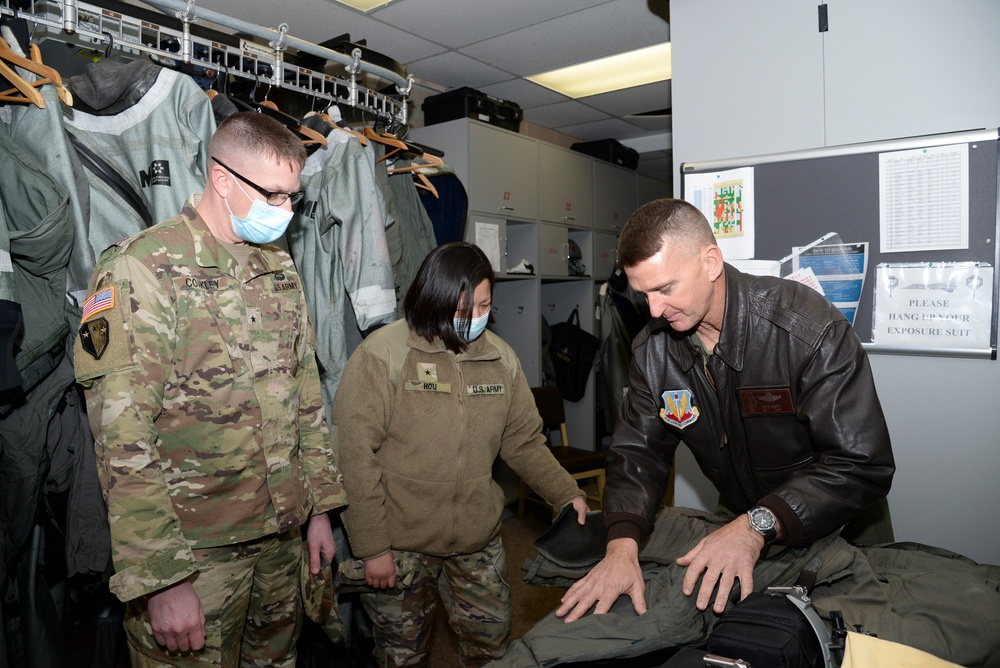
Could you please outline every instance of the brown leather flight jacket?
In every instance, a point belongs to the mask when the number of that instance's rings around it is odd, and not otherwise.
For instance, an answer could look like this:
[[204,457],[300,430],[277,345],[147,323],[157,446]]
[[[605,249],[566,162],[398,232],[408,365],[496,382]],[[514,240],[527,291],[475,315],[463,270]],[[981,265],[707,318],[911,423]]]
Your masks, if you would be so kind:
[[720,340],[707,360],[688,333],[675,332],[664,319],[654,319],[634,340],[629,390],[620,406],[608,463],[604,510],[609,539],[624,536],[645,538],[662,497],[674,453],[681,440],[689,447],[707,477],[736,512],[743,512],[760,503],[778,515],[787,545],[802,545],[833,531],[888,493],[895,468],[887,426],[879,403],[867,355],[850,324],[836,307],[814,290],[789,280],[747,275],[726,264],[726,306]]

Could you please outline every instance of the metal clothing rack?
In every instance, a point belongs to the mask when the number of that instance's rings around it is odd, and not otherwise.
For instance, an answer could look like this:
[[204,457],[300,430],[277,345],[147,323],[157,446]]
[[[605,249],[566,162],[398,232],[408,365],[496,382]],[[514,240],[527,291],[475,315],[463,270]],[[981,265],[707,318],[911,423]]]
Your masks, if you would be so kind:
[[[181,22],[181,30],[96,5],[76,0],[0,0],[0,15],[19,17],[48,29],[48,36],[55,39],[91,38],[95,45],[104,44],[125,50],[131,50],[255,81],[334,103],[348,105],[403,126],[407,124],[407,99],[414,79],[363,59],[361,49],[354,49],[350,56],[289,36],[287,24],[283,23],[276,30],[253,24],[213,11],[196,7],[195,0],[144,0],[148,3]],[[285,53],[289,48],[345,66],[348,77],[333,75],[285,62]],[[238,46],[191,33],[191,24],[206,21],[266,41],[262,43],[231,35],[225,37],[240,42]],[[390,96],[368,88],[360,81],[363,72],[389,81],[395,85],[400,97]]]

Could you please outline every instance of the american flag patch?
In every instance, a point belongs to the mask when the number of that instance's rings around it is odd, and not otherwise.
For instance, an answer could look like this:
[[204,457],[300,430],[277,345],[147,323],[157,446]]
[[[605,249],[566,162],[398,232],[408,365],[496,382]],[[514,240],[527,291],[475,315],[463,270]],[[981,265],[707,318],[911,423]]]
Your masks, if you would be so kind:
[[96,293],[86,300],[83,306],[82,321],[86,321],[91,315],[114,307],[115,300],[114,295],[114,287],[112,286]]

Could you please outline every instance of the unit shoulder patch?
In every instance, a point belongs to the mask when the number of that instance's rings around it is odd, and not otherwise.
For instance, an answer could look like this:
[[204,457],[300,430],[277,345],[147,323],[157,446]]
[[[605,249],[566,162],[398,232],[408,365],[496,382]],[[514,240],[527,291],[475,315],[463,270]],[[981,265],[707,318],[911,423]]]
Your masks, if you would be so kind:
[[113,371],[129,367],[135,363],[131,348],[130,311],[127,298],[122,296],[129,294],[128,281],[119,281],[112,285],[103,287],[88,298],[83,307],[83,316],[74,341],[74,363],[77,379],[82,382],[97,378]]
[[659,415],[666,424],[683,429],[694,423],[700,417],[700,411],[694,404],[694,396],[692,391],[688,389],[665,390],[661,396],[665,406],[659,410]]

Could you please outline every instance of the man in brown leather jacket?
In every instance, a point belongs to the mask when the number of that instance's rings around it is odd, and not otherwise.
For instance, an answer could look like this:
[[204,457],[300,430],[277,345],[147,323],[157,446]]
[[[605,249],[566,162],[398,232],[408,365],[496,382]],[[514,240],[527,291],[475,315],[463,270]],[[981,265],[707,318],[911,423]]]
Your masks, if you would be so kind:
[[691,449],[702,471],[718,489],[725,505],[737,514],[734,520],[705,538],[676,562],[687,569],[682,585],[684,594],[691,597],[700,578],[696,606],[705,611],[717,586],[713,609],[721,614],[737,579],[744,597],[753,591],[752,570],[767,544],[803,545],[838,529],[887,495],[894,471],[890,440],[865,351],[845,317],[821,295],[798,283],[777,278],[748,276],[725,264],[707,219],[694,206],[682,200],[662,199],[644,205],[631,216],[621,234],[617,256],[631,287],[647,296],[653,321],[634,339],[629,391],[624,398],[612,437],[603,509],[608,538],[606,557],[568,591],[556,615],[574,622],[596,604],[595,615],[607,612],[621,594],[628,594],[637,613],[645,612],[644,585],[637,556],[639,543],[648,533],[665,488],[674,453],[681,440]]

